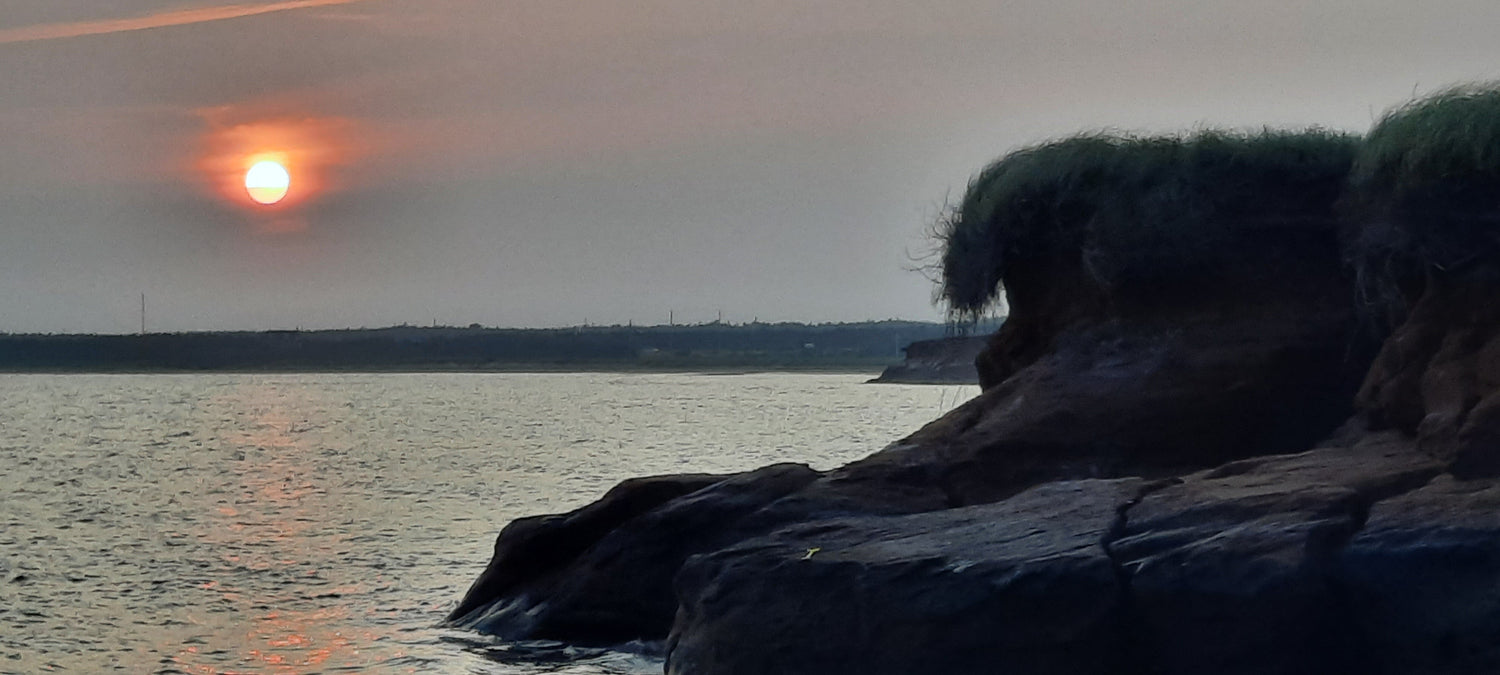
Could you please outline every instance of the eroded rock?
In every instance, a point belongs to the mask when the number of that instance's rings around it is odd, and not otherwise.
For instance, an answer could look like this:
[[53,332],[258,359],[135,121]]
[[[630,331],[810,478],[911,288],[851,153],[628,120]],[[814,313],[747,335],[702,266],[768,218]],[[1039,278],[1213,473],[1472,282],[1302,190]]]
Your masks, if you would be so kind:
[[1366,525],[1352,540],[1337,560],[1341,594],[1347,599],[1354,628],[1361,639],[1360,648],[1381,666],[1368,672],[1398,674],[1477,673],[1500,672],[1500,482],[1490,478],[1465,481],[1443,474],[1419,489],[1372,505]]
[[1454,472],[1463,477],[1500,477],[1500,306],[1493,302],[1495,284],[1444,275],[1429,275],[1403,322],[1386,341],[1369,372],[1356,400],[1361,412],[1380,425],[1397,429],[1415,438],[1426,451],[1452,461]]
[[1153,655],[1155,673],[1287,673],[1366,672],[1370,666],[1351,626],[1349,605],[1335,583],[1337,558],[1345,544],[1362,528],[1372,503],[1419,487],[1443,468],[1416,450],[1414,443],[1393,433],[1362,438],[1348,447],[1330,447],[1293,455],[1248,459],[1184,477],[1146,496],[1128,512],[1118,537],[1109,546],[1128,578],[1134,619],[1141,628],[1142,649]]
[[1025,672],[1066,674],[1092,672],[1127,661],[1119,580],[1102,544],[1122,508],[1141,492],[1144,480],[1052,482],[1000,503],[905,516],[838,519],[791,527],[689,560],[677,581],[681,607],[669,645],[669,674],[854,673],[880,674]]
[[713,550],[765,531],[763,526],[750,518],[758,509],[817,478],[819,473],[800,464],[781,464],[733,476],[672,476],[628,481],[610,492],[603,500],[569,514],[518,520],[499,534],[493,561],[448,619],[449,623],[512,639],[551,639],[591,645],[607,645],[642,639],[661,639],[669,630],[677,603],[667,590],[683,561],[692,554]]

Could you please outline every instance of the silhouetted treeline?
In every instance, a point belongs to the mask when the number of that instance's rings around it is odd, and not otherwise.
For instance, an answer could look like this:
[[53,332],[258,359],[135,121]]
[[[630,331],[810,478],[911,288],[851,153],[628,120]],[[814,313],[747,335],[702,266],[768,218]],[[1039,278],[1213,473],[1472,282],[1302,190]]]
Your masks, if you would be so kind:
[[635,368],[756,367],[806,368],[875,365],[899,361],[902,347],[914,341],[940,337],[952,329],[940,323],[883,321],[841,324],[758,323],[636,327],[582,327],[558,329],[518,329],[423,327],[314,331],[159,333],[140,335],[0,335],[0,371],[304,370],[501,369]]

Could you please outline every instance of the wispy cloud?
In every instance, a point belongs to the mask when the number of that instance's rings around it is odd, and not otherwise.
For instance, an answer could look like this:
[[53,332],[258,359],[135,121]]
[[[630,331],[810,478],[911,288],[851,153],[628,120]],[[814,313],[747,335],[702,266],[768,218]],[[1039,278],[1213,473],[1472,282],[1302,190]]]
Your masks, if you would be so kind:
[[35,25],[0,30],[0,44],[41,41],[125,32],[186,25],[246,17],[270,13],[329,6],[350,4],[368,0],[286,0],[264,4],[236,4],[174,10],[145,16],[91,21]]

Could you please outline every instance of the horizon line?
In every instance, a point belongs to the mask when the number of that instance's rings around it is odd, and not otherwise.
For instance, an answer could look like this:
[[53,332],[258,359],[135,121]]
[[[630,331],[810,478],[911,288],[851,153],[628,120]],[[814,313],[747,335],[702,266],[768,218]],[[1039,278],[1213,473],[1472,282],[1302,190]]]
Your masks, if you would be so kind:
[[[57,337],[80,336],[123,336],[201,334],[226,333],[299,333],[377,331],[399,329],[428,330],[488,330],[511,331],[549,331],[556,330],[630,328],[685,328],[718,326],[739,327],[761,325],[786,325],[827,326],[890,323],[913,323],[937,325],[946,325],[955,322],[941,319],[913,319],[892,317],[881,319],[869,319],[846,321],[824,321],[820,322],[791,320],[771,321],[758,320],[737,322],[729,321],[709,321],[690,323],[675,323],[639,324],[631,323],[609,324],[587,323],[562,326],[494,326],[475,323],[463,325],[433,324],[397,324],[373,327],[313,328],[209,329],[201,329],[137,332],[74,332],[0,331],[0,336],[53,336]],[[977,322],[982,323],[1001,320],[1005,317],[987,317]]]

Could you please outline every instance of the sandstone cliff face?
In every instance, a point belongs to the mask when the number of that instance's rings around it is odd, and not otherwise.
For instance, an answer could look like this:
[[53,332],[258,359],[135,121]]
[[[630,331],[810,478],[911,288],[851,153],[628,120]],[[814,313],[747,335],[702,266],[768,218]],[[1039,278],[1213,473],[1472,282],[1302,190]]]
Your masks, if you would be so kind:
[[[1141,495],[1143,480],[1178,475],[1243,457],[1301,450],[1331,431],[1351,413],[1351,400],[1365,366],[1339,265],[1332,222],[1289,237],[1278,231],[1245,253],[1244,264],[1185,294],[1113,295],[1085,280],[1018,282],[1011,319],[989,345],[992,383],[979,397],[881,453],[827,473],[786,465],[732,477],[680,476],[629,482],[596,504],[572,514],[519,520],[500,534],[493,562],[450,619],[453,623],[516,639],[547,638],[595,645],[673,636],[676,672],[764,672],[761,659],[703,661],[705,654],[727,654],[725,643],[764,644],[743,638],[767,621],[778,596],[790,603],[775,635],[761,636],[781,644],[797,631],[826,655],[804,663],[837,662],[853,644],[890,643],[917,624],[946,651],[966,653],[952,667],[971,668],[1032,641],[1022,636],[1003,644],[982,637],[995,627],[978,619],[1012,601],[1003,597],[967,599],[1007,570],[1076,554],[1087,579],[1069,581],[1061,570],[1037,570],[1053,584],[1086,583],[1075,615],[1057,605],[1056,619],[1083,632],[1042,651],[1037,664],[1079,653],[1076,643],[1108,642],[1109,649],[1091,651],[1092,667],[1066,659],[1053,665],[1072,673],[1101,668],[1137,648],[1122,628],[1127,611],[1120,565],[1099,544],[1105,532],[1123,533],[1119,512]],[[849,617],[823,607],[834,585],[825,565],[856,573],[847,591],[866,598]],[[894,583],[911,580],[910,598],[935,593],[950,598],[919,618],[896,619],[909,608]],[[1013,549],[1009,543],[1046,531],[1073,542],[1061,548]],[[1057,589],[1013,582],[1026,607],[1040,608]],[[1062,515],[1061,501],[1086,498],[1076,524]],[[1028,610],[1012,607],[1001,613],[1047,633]],[[829,626],[847,621],[864,627],[841,642]],[[932,658],[923,652],[876,660],[891,665]],[[948,627],[973,624],[975,631],[938,640]],[[822,549],[804,564],[779,569],[810,549]],[[1036,488],[1060,479],[1072,487]],[[783,576],[816,571],[810,580]]]
[[[1500,665],[1500,484],[1493,478],[1494,332],[1485,293],[1443,282],[1423,290],[1404,323],[1386,341],[1357,394],[1357,331],[1333,293],[1240,298],[1242,314],[1205,303],[1078,316],[1055,335],[1036,334],[1050,345],[973,401],[879,454],[825,474],[792,464],[734,476],[684,476],[632,481],[579,513],[520,520],[500,535],[495,560],[451,618],[452,622],[514,639],[554,639],[586,644],[668,639],[670,673],[994,672],[1045,673],[1483,672]],[[991,343],[1003,352],[1010,332]]]
[[1013,312],[978,360],[985,388],[981,396],[887,450],[835,472],[872,480],[892,464],[909,473],[915,465],[929,468],[928,484],[942,491],[949,506],[991,502],[1045,480],[1132,475],[1170,475],[1246,456],[1304,450],[1338,426],[1352,411],[1350,400],[1369,362],[1371,349],[1358,329],[1349,291],[1351,282],[1339,265],[1337,225],[1329,219],[1300,225],[1294,230],[1253,222],[1243,224],[1236,262],[1183,286],[1112,289],[1092,280],[1081,268],[1068,262],[1042,270],[1018,267],[1006,281]]
[[734,476],[677,476],[629,482],[577,513],[518,520],[499,535],[495,557],[449,621],[513,639],[549,639],[596,645],[665,639],[668,673],[1058,673],[1492,673],[1500,664],[1500,311],[1492,302],[1500,277],[1433,269],[1409,287],[1400,325],[1375,336],[1357,320],[1355,283],[1343,262],[1346,232],[1325,209],[1305,218],[1251,217],[1222,225],[1220,241],[1234,253],[1169,278],[1100,279],[1082,247],[1011,261],[1003,276],[1012,313],[978,358],[982,395],[873,456],[825,473],[786,464]]
[[1429,274],[1407,313],[1407,318],[1384,344],[1357,397],[1356,405],[1378,426],[1395,428],[1416,439],[1417,444],[1426,452],[1452,462],[1454,474],[1464,477],[1488,477],[1500,474],[1500,305],[1494,301],[1500,282],[1465,275]]

